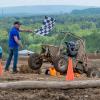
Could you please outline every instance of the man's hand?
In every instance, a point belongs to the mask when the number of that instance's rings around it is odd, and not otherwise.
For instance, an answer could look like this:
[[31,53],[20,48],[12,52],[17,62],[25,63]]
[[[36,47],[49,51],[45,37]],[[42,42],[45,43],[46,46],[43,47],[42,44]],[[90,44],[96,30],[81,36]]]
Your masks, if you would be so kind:
[[33,31],[31,30],[27,30],[27,32],[33,33]]
[[19,45],[22,49],[23,47],[21,40],[20,42],[19,40]]

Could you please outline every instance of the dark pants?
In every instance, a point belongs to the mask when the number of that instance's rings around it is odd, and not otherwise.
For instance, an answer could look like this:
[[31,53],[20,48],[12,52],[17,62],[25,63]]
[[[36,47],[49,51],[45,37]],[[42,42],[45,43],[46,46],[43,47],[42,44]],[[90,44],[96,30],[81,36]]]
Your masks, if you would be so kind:
[[2,59],[2,53],[0,53],[0,59]]
[[18,48],[10,48],[9,51],[9,56],[7,60],[6,67],[5,65],[5,70],[9,70],[9,67],[13,56],[14,56],[13,69],[13,71],[16,71],[17,69],[18,56]]

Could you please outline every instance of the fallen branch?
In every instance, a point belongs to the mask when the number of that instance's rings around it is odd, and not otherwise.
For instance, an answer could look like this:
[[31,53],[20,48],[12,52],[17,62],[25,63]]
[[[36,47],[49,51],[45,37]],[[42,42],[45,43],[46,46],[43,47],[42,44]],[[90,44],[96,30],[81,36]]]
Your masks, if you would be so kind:
[[80,81],[60,81],[62,82],[54,81],[20,81],[14,82],[0,83],[0,89],[49,89],[47,88],[56,89],[66,89],[81,88],[90,88],[97,87],[95,88],[100,87],[100,80],[82,80]]

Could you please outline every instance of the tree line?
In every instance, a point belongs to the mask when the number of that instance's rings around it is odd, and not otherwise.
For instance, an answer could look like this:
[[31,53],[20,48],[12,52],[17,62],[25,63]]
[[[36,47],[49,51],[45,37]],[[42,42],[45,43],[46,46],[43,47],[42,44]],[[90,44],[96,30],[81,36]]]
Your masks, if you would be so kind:
[[[79,15],[71,13],[71,14],[52,15],[47,15],[56,19],[56,23],[53,30],[51,31],[49,35],[45,36],[41,36],[34,34],[36,33],[31,34],[25,33],[21,33],[21,37],[24,48],[22,49],[27,49],[36,52],[40,52],[41,50],[41,45],[44,44],[48,44],[57,45],[59,46],[65,35],[61,32],[63,31],[67,32],[71,32],[85,39],[86,43],[86,48],[87,52],[94,52],[96,50],[100,50],[100,43],[99,45],[100,37],[100,16],[99,14],[95,16],[91,14],[87,15],[84,14],[84,17],[83,15]],[[4,53],[3,53],[5,58],[7,56],[8,48],[8,35],[11,27],[14,21],[19,20],[22,24],[23,22],[22,28],[34,30],[39,28],[41,25],[45,15],[40,15],[42,16],[38,16],[22,17],[8,17],[0,18],[0,45],[2,46]],[[65,41],[68,39],[64,40]]]

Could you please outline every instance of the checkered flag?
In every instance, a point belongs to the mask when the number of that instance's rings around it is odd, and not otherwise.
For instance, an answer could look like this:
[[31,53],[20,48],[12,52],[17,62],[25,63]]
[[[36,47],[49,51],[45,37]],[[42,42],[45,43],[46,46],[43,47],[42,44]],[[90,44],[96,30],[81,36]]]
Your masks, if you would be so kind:
[[45,19],[43,21],[43,25],[39,28],[41,29],[38,29],[35,31],[37,35],[38,34],[43,36],[48,34],[49,34],[49,33],[53,28],[55,23],[55,19],[50,17],[45,16]]

